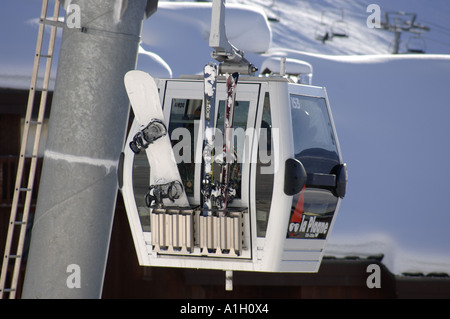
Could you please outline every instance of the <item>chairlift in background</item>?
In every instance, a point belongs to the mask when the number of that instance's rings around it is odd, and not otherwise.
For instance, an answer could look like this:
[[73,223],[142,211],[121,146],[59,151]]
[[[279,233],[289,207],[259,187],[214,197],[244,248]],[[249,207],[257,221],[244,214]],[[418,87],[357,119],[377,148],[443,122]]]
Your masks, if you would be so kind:
[[[400,12],[385,12],[385,21],[381,25],[383,29],[394,33],[394,39],[390,46],[389,51],[397,55],[400,51],[403,53],[412,53],[421,54],[425,53],[425,42],[421,36],[422,32],[429,31],[429,27],[416,22],[417,14],[413,13],[407,13],[398,11]],[[408,32],[416,34],[411,37],[404,43],[400,40],[402,32]],[[401,44],[402,46],[402,50],[400,50]]]
[[322,42],[323,43],[328,40],[330,39],[330,26],[324,22],[324,11],[322,11],[321,14],[321,18],[320,22],[317,26],[315,30],[315,36],[314,34],[315,39]]
[[349,36],[348,31],[348,25],[344,18],[344,10],[345,9],[341,8],[341,19],[334,21],[332,25],[331,26],[331,33],[333,37],[347,37]]
[[420,33],[416,35],[409,38],[406,44],[406,49],[407,53],[419,54],[423,54],[426,53],[426,45],[425,40],[421,37]]
[[280,21],[279,16],[279,10],[280,9],[276,8],[276,0],[272,0],[272,4],[269,7],[275,12],[271,12],[267,10],[266,9],[267,18],[269,22],[278,22]]

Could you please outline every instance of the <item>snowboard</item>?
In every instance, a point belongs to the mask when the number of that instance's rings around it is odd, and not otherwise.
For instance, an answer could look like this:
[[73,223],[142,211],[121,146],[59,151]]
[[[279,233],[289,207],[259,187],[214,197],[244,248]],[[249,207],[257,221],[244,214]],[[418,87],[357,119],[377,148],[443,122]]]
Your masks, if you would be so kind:
[[153,78],[148,73],[137,70],[133,70],[126,73],[124,80],[125,87],[137,122],[140,126],[140,130],[135,136],[129,146],[136,153],[145,150],[150,167],[150,188],[149,192],[146,196],[147,205],[174,206],[187,207],[189,204],[181,179],[173,151],[170,138],[164,123],[164,117],[156,84]]

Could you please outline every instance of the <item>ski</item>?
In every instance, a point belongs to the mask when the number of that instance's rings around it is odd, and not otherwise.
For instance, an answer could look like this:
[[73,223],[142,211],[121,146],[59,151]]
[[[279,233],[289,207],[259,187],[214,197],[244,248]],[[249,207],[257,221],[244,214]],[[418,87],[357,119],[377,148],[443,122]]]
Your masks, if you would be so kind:
[[213,63],[210,63],[204,66],[204,107],[203,111],[204,117],[204,125],[203,148],[202,154],[203,158],[203,164],[202,185],[201,189],[202,197],[202,204],[204,211],[204,215],[208,215],[213,207],[212,193],[214,193],[215,184],[213,178],[214,134],[215,106],[217,71],[217,65]]
[[183,186],[181,180],[171,143],[164,120],[158,89],[154,80],[148,73],[136,70],[127,72],[124,78],[124,84],[137,122],[140,126],[140,130],[134,137],[129,146],[134,153],[139,153],[141,149],[145,149],[150,168],[150,189],[146,197],[146,203],[151,205],[153,204],[171,206],[189,207],[189,203]]
[[226,77],[226,86],[227,92],[226,99],[225,112],[223,136],[224,136],[224,150],[221,177],[221,187],[222,191],[221,208],[226,209],[228,204],[232,201],[236,193],[233,183],[230,179],[230,172],[231,164],[237,159],[234,155],[233,138],[232,130],[233,126],[234,110],[235,104],[236,88],[240,74],[236,72],[231,75],[227,74]]

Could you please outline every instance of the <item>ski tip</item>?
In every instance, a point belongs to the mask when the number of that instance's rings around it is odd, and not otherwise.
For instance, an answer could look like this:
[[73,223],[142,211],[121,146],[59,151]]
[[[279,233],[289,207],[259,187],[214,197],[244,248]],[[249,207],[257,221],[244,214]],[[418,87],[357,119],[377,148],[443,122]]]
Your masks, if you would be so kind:
[[232,74],[233,78],[234,78],[235,82],[237,82],[239,78],[239,74],[240,73],[236,72]]
[[233,84],[231,83],[237,84],[239,78],[239,74],[240,73],[236,72],[232,74],[227,74],[226,76],[226,80],[228,84]]
[[217,64],[213,62],[210,62],[206,64],[204,68],[212,68],[217,69]]
[[211,62],[204,66],[204,72],[203,72],[205,76],[213,75],[217,75],[218,67],[217,65]]

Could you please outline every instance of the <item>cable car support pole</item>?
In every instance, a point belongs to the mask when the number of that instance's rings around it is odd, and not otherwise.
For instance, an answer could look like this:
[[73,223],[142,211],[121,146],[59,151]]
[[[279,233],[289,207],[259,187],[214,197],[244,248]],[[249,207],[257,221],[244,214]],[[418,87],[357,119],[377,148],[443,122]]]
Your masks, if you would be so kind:
[[[42,299],[61,298],[67,299],[80,298],[100,298],[102,290],[118,187],[117,166],[124,141],[129,113],[129,103],[122,79],[126,72],[135,68],[143,20],[156,10],[157,0],[109,1],[65,0],[66,22],[64,26],[47,140],[38,198],[23,289],[22,298],[38,298]],[[68,18],[79,19],[80,25],[70,26]],[[78,8],[72,12],[68,8]]]

